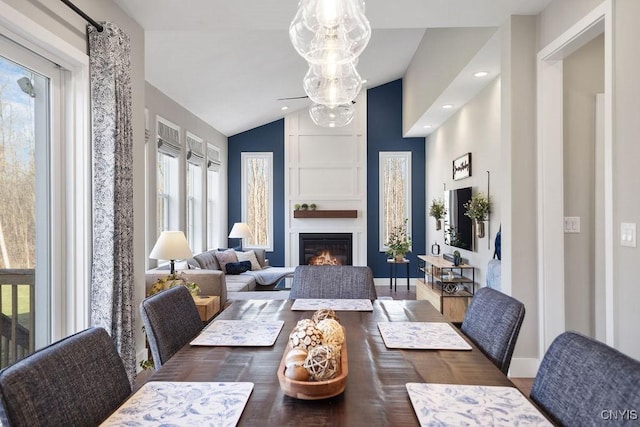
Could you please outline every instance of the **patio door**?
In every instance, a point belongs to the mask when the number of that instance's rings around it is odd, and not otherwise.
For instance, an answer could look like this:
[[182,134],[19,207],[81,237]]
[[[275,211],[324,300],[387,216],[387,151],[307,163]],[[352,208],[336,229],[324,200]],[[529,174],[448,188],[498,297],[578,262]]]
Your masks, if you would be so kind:
[[0,36],[0,289],[0,339],[1,345],[0,366],[5,366],[23,357],[51,341],[52,284],[51,275],[51,215],[52,203],[61,203],[51,200],[51,151],[55,141],[54,134],[59,122],[59,109],[54,104],[60,100],[60,70],[55,64]]

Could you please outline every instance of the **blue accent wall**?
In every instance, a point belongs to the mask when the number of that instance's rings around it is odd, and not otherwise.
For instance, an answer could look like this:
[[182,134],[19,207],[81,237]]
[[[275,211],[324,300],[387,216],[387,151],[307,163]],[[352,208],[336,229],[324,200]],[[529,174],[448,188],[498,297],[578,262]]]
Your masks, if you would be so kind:
[[[367,134],[368,138],[367,149],[367,263],[372,269],[375,277],[389,277],[389,267],[386,261],[387,255],[379,250],[379,152],[388,151],[411,151],[412,185],[412,228],[413,250],[407,257],[411,260],[410,271],[411,277],[421,277],[418,267],[417,255],[426,254],[425,229],[426,225],[425,178],[425,138],[402,138],[402,80],[397,80],[368,90],[367,95],[368,110],[367,115]],[[405,277],[405,268],[399,268],[399,277]],[[399,280],[398,285],[404,286],[405,281]]]
[[[273,152],[273,178],[274,244],[274,251],[267,254],[270,264],[276,266],[285,266],[285,252],[284,175],[285,171],[284,162],[284,119],[282,119],[230,137],[228,137],[228,221],[227,234],[235,222],[241,222],[241,152]],[[231,239],[230,245],[234,246],[238,244],[238,239]]]

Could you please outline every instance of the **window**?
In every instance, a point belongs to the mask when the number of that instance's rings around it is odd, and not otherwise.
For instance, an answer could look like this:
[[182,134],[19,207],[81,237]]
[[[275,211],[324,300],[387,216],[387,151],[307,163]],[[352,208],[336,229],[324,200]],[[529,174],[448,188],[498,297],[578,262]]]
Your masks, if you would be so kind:
[[178,200],[179,192],[178,179],[179,175],[178,164],[178,159],[180,155],[180,150],[179,128],[158,116],[157,127],[157,141],[158,145],[157,164],[157,175],[156,179],[157,187],[157,206],[156,215],[157,237],[162,231],[174,229],[178,229],[179,225],[178,218]]
[[386,251],[387,248],[385,244],[388,240],[390,234],[395,227],[402,226],[405,219],[408,219],[407,228],[408,235],[410,236],[411,224],[411,152],[379,152],[379,158],[380,218],[380,241],[379,243],[380,251]]
[[207,247],[212,248],[219,247],[222,239],[221,230],[221,219],[222,215],[220,211],[221,207],[219,202],[220,198],[220,171],[221,167],[220,156],[220,151],[212,145],[208,145],[207,148]]
[[203,251],[202,244],[203,226],[202,215],[203,187],[202,182],[203,178],[202,171],[204,163],[203,144],[202,139],[188,132],[186,136],[188,150],[187,153],[187,207],[186,211],[187,239],[192,250],[196,253]]
[[248,224],[253,237],[245,240],[244,247],[264,248],[273,251],[273,152],[243,152],[241,156],[242,168],[242,220]]
[[[0,305],[3,321],[1,366],[20,359],[29,353],[88,325],[87,284],[89,280],[89,254],[84,250],[90,234],[88,215],[90,205],[88,180],[90,159],[87,143],[87,113],[80,105],[85,106],[88,99],[87,63],[85,55],[60,40],[42,39],[35,35],[40,27],[5,4],[2,13],[11,11],[13,18],[0,24],[0,33],[11,35],[13,30],[22,30],[30,44],[29,49],[0,35],[0,198]],[[56,50],[57,56],[49,58],[48,50]]]

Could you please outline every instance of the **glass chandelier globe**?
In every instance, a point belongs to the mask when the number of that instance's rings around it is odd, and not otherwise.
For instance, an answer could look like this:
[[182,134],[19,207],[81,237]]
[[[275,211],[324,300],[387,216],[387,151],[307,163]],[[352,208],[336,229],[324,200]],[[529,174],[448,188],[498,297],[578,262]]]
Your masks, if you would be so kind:
[[322,104],[315,104],[310,107],[309,111],[312,121],[319,126],[332,128],[346,126],[353,120],[355,113],[355,109],[353,103],[349,102],[348,104],[343,104],[332,107]]
[[312,101],[318,104],[325,104],[329,106],[334,106],[342,104],[349,104],[358,94],[362,86],[362,80],[353,63],[345,63],[329,67],[314,65],[310,65],[309,69],[303,80],[303,87],[306,93]]
[[328,56],[332,56],[340,62],[347,62],[351,61],[360,55],[370,40],[371,34],[371,28],[369,22],[364,14],[364,2],[360,0],[301,0],[298,10],[290,26],[289,35],[292,43],[297,52],[310,63],[322,63]]

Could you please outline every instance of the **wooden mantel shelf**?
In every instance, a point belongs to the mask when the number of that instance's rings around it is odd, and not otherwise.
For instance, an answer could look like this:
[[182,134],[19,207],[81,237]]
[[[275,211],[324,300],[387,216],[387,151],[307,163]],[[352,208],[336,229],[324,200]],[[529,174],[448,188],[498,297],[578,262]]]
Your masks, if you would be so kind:
[[357,210],[294,210],[294,218],[357,218]]

